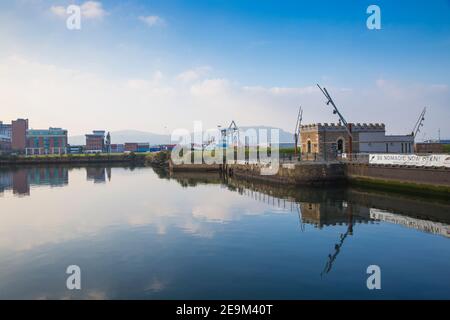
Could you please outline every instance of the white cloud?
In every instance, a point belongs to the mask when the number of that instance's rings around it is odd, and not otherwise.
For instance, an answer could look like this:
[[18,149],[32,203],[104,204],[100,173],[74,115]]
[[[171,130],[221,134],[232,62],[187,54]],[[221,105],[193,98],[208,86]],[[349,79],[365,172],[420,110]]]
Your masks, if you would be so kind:
[[93,1],[87,1],[81,5],[81,12],[83,17],[90,19],[102,18],[103,17],[107,14],[105,10],[104,10],[101,2]]
[[198,67],[193,69],[187,70],[181,73],[176,76],[176,79],[182,82],[189,83],[197,80],[209,73],[211,69],[209,66],[201,66],[203,67]]
[[202,97],[208,97],[226,94],[230,87],[230,82],[226,79],[208,79],[196,84],[192,85],[190,91],[193,96]]
[[[219,124],[227,125],[233,118],[239,126],[264,125],[276,126],[289,131],[293,130],[299,104],[304,107],[304,123],[338,121],[330,107],[325,105],[325,98],[314,85],[299,87],[286,87],[244,86],[225,78],[208,78],[196,72],[185,72],[172,76],[156,71],[145,78],[114,79],[110,77],[73,70],[54,65],[38,63],[22,57],[12,57],[0,61],[0,85],[3,93],[0,97],[0,105],[8,107],[2,109],[2,116],[4,120],[20,117],[29,117],[33,127],[63,126],[73,135],[82,134],[98,127],[103,127],[112,130],[132,129],[165,133],[176,128],[192,129],[192,121],[202,120],[205,128],[214,128]],[[389,133],[403,133],[410,132],[422,108],[427,105],[429,111],[423,132],[430,137],[437,134],[437,128],[441,128],[442,136],[450,136],[447,120],[450,116],[450,89],[448,84],[414,84],[396,83],[389,80],[377,81],[365,87],[351,90],[344,87],[326,87],[348,121],[357,122],[385,122]]]
[[140,16],[139,19],[150,27],[161,26],[165,26],[166,24],[165,20],[162,18],[158,16],[154,15],[149,15],[151,16]]
[[50,9],[50,11],[54,14],[59,17],[67,17],[66,8],[62,6],[52,6]]
[[[81,16],[87,19],[100,19],[107,15],[107,12],[103,8],[102,3],[97,1],[87,1],[80,5],[81,12]],[[49,9],[53,14],[59,17],[64,18],[68,17],[67,8],[63,6],[53,6]]]

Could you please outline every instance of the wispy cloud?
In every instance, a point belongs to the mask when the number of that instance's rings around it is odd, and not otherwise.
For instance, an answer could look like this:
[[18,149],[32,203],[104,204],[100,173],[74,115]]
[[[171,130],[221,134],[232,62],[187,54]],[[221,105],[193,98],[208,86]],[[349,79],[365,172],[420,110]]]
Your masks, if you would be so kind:
[[211,71],[211,67],[207,66],[202,66],[196,68],[187,70],[177,75],[176,78],[179,81],[186,83],[192,82],[198,80],[202,77],[209,73]]
[[166,23],[164,19],[156,15],[151,15],[149,16],[141,16],[140,15],[139,20],[143,22],[150,27],[161,27],[166,25]]
[[[89,19],[100,19],[108,14],[104,9],[102,3],[97,1],[87,1],[80,5],[81,13],[82,17]],[[64,18],[68,16],[67,12],[67,8],[63,6],[51,6],[50,11],[56,16]]]
[[67,17],[66,8],[62,6],[52,6],[50,9],[51,12],[55,15],[59,17]]
[[103,8],[102,3],[95,1],[87,1],[81,5],[81,10],[82,14],[85,18],[89,18],[93,19],[100,18],[104,17],[107,13]]

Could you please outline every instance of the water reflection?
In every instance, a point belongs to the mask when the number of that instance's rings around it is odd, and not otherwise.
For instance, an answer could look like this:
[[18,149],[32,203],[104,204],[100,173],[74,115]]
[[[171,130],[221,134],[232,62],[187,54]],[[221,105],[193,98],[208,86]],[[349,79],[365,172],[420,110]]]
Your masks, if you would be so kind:
[[[449,235],[450,203],[443,201],[429,201],[359,189],[337,188],[288,188],[222,177],[215,174],[171,174],[149,168],[91,166],[82,168],[64,167],[31,167],[0,170],[1,213],[0,222],[0,298],[182,298],[315,298],[370,297],[365,286],[365,267],[375,262],[382,265],[394,289],[386,289],[383,297],[406,296],[413,293],[401,288],[408,280],[401,277],[406,269],[413,274],[413,280],[422,286],[434,285],[423,291],[433,297],[448,297],[448,269],[450,265]],[[63,286],[66,266],[74,263],[80,265],[88,278],[83,292],[67,292]],[[435,271],[424,276],[419,276],[422,269]],[[348,289],[344,295],[338,288]]]
[[13,193],[22,196],[26,196],[30,195],[30,186],[48,185],[52,187],[63,186],[69,184],[68,171],[68,167],[30,167],[28,168],[17,168],[9,170],[0,170],[0,192],[11,189]]

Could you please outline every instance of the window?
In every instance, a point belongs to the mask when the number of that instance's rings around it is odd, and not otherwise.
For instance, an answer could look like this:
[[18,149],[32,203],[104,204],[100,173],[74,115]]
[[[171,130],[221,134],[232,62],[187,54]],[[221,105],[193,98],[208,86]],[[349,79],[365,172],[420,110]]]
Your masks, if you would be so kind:
[[311,141],[309,140],[308,140],[307,145],[307,153],[311,153],[312,149],[311,151],[312,148],[311,145]]
[[337,149],[338,153],[343,153],[344,151],[344,143],[343,139],[338,139],[337,144]]

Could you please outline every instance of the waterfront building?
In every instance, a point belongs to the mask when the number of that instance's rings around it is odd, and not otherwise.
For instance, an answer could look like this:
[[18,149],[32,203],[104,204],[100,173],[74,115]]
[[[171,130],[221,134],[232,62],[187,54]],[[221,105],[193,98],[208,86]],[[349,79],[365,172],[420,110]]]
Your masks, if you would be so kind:
[[159,146],[160,148],[160,150],[168,151],[172,151],[175,147],[177,145],[173,144],[164,144]]
[[18,119],[13,121],[12,120],[11,129],[11,146],[12,150],[20,152],[24,151],[27,145],[27,137],[28,123],[28,119]]
[[447,149],[446,150],[446,146],[450,145],[450,140],[428,140],[421,143],[416,143],[415,146],[415,152],[420,154],[421,153],[445,153]]
[[7,137],[10,139],[11,139],[12,133],[12,125],[10,124],[4,124],[1,120],[0,122],[0,136]]
[[150,150],[150,144],[148,143],[140,143],[130,142],[124,144],[124,151],[127,152],[149,152]]
[[94,130],[92,134],[86,134],[86,144],[85,151],[91,153],[100,153],[105,151],[105,131],[101,130]]
[[125,143],[124,146],[124,151],[127,152],[137,152],[139,143]]
[[48,129],[37,129],[39,130],[33,129],[27,130],[26,135],[26,154],[29,155],[56,154],[65,154],[67,151],[67,130],[60,128],[50,128]]
[[[349,124],[353,136],[352,143],[352,153],[397,153],[410,154],[414,152],[414,135],[386,135],[385,124],[362,124],[358,123],[356,124]],[[311,154],[315,154],[319,157],[324,159],[331,158],[337,154],[345,153],[349,153],[350,149],[350,140],[345,126],[338,124],[317,123],[319,124],[310,124],[301,126],[301,140],[302,153]]]
[[150,144],[148,143],[138,143],[137,150],[137,152],[149,152],[150,148]]
[[114,153],[123,153],[124,151],[124,144],[111,144],[110,149],[111,147],[111,152]]
[[84,150],[84,148],[83,146],[75,145],[71,145],[67,147],[67,153],[72,154],[82,154]]
[[12,148],[11,147],[12,124],[4,124],[1,120],[0,122],[0,151],[8,151]]

